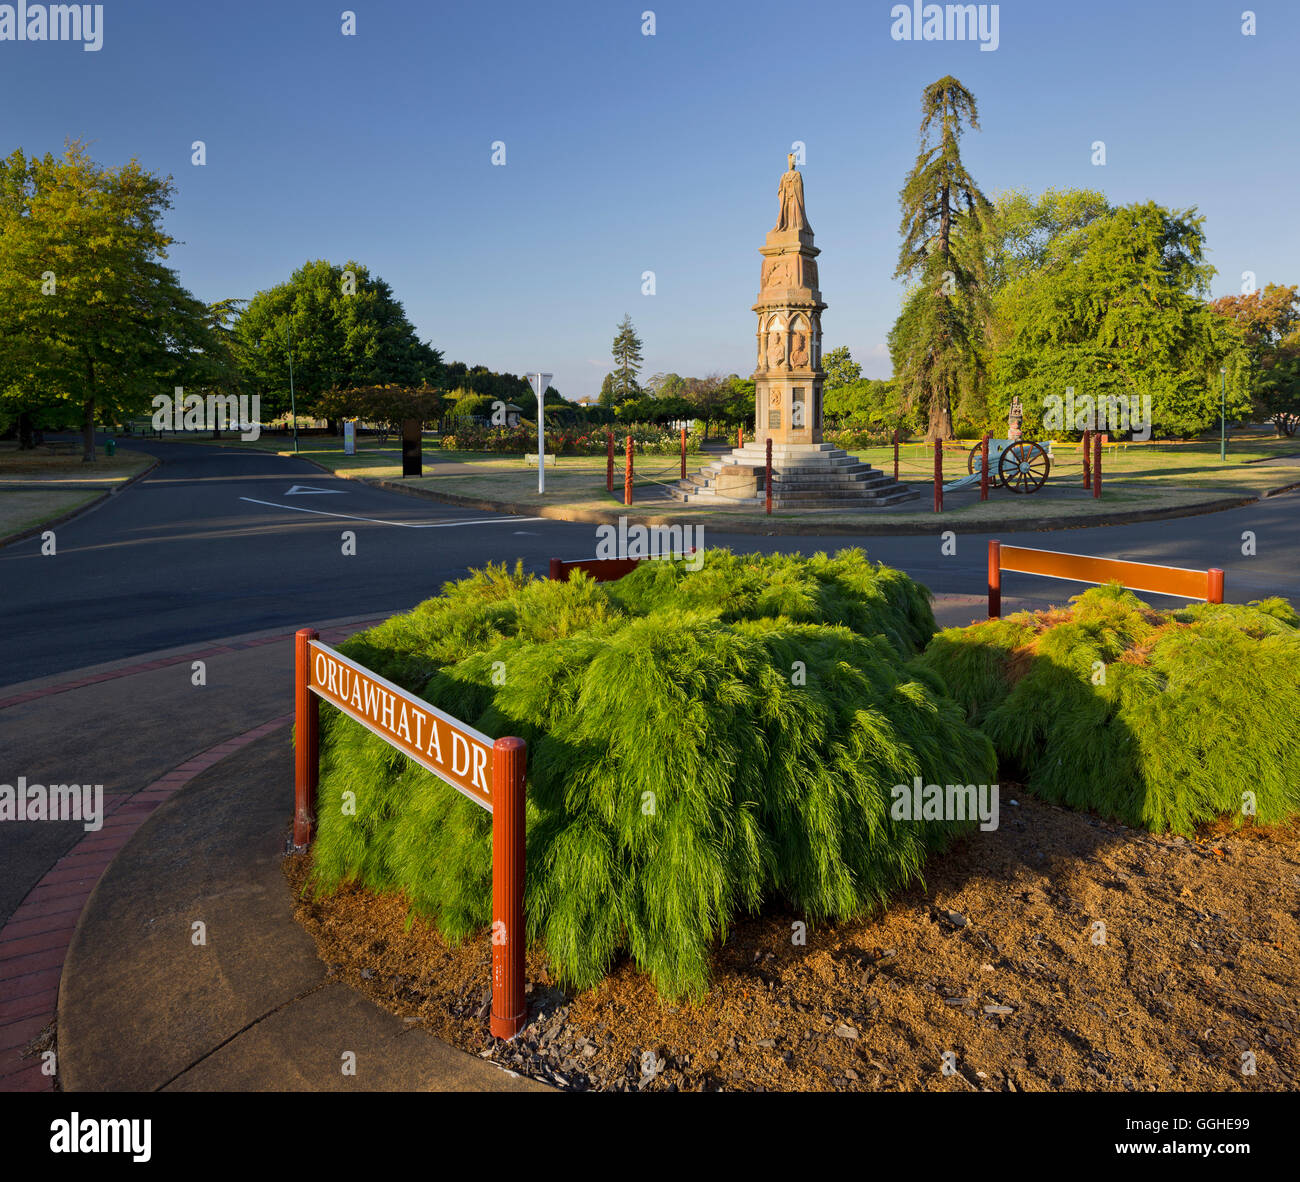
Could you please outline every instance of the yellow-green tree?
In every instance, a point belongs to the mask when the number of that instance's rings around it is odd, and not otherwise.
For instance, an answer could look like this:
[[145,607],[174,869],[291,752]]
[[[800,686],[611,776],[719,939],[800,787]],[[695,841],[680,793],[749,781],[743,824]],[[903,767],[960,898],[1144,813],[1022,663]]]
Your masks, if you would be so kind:
[[85,460],[95,459],[95,421],[144,412],[154,394],[183,383],[211,384],[230,380],[230,358],[220,328],[222,311],[204,305],[183,288],[164,260],[173,241],[161,225],[174,193],[171,179],[148,174],[135,159],[117,168],[97,165],[81,142],[69,142],[62,156],[29,156],[19,149],[0,163],[0,405],[9,416],[36,413],[82,423]]

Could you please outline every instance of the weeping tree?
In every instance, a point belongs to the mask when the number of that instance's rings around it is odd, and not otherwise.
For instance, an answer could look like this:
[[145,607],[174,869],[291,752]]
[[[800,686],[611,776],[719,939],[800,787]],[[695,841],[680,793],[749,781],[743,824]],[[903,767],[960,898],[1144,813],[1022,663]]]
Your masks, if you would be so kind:
[[964,127],[979,128],[975,99],[954,76],[945,76],[924,90],[919,154],[900,194],[902,243],[895,278],[905,278],[914,284],[888,340],[895,372],[906,407],[918,410],[928,421],[928,440],[952,438],[954,412],[972,421],[982,421],[982,349],[992,310],[986,291],[986,241],[994,226],[994,209],[962,164],[959,147]]

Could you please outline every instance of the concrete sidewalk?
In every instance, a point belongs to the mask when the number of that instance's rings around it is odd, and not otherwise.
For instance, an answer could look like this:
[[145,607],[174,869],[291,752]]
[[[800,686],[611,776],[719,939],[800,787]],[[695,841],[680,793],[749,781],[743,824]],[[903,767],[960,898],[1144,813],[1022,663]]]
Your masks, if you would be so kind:
[[282,725],[196,777],[145,821],[106,870],[82,914],[64,965],[58,1008],[59,1080],[68,1091],[281,1091],[550,1090],[458,1050],[386,1012],[328,975],[309,935],[293,920],[291,896],[281,868],[288,830],[293,761],[289,727]]
[[[333,1081],[362,1089],[459,1086],[452,1064],[465,1057],[441,1044],[419,1060],[437,1075],[424,1084],[415,1063],[386,1048],[383,1057],[404,1068],[382,1073],[362,1050],[382,1046],[395,1020],[339,986],[327,986],[310,941],[292,920],[278,861],[292,808],[290,758],[261,764],[255,780],[230,759],[277,733],[283,748],[292,700],[292,634],[279,630],[160,652],[0,689],[0,715],[9,770],[22,769],[29,782],[104,781],[103,829],[88,833],[80,822],[6,822],[0,835],[0,1091],[51,1090],[57,1082],[65,1088],[184,1086],[179,1079],[200,1062],[244,1089],[318,1086],[286,1049],[274,1070],[257,1084],[255,1069],[212,1054],[242,1031],[263,1038],[286,1021],[289,998],[276,991],[286,978],[305,988],[301,1001],[333,995],[330,1010],[352,1014],[359,1075]],[[231,928],[221,949],[209,942],[219,977],[195,996],[196,1014],[145,979],[160,950],[149,940],[172,898],[239,898],[264,894],[268,906],[248,917],[271,926],[243,930],[246,962],[231,961]],[[188,820],[166,855],[204,889],[197,897],[167,881],[160,866],[142,870],[157,853],[154,811],[173,803],[184,812],[185,789],[207,775],[220,784],[219,803],[235,812],[215,831]],[[79,1021],[83,1005],[65,999],[103,994],[100,972],[121,985],[122,1015],[90,1005],[100,1036]],[[367,617],[315,623],[328,643],[336,643],[373,620]],[[85,1063],[106,1046],[131,1072],[102,1075]],[[310,955],[292,970],[279,968],[287,954],[279,944],[296,936]],[[484,1070],[483,1086],[501,1087],[508,1077],[475,1059],[470,1070]],[[56,1059],[52,1042],[56,1005],[69,1022],[74,1036],[60,1030]],[[163,1081],[135,1060],[141,1054],[174,1071]],[[190,667],[195,659],[206,662],[207,685],[193,686]],[[111,933],[108,946],[78,935],[84,923],[88,931]],[[111,974],[125,962],[135,965],[130,984]],[[251,983],[229,975],[240,962],[255,976]],[[403,1030],[403,1047],[424,1042],[428,1036]],[[221,844],[235,831],[244,837],[234,849]],[[231,1014],[243,1020],[237,1029],[221,1025]],[[204,1074],[200,1087],[226,1086]],[[128,914],[122,931],[105,925]],[[216,1030],[220,1035],[209,1048],[199,1045]],[[247,828],[256,819],[266,826],[259,834]],[[135,884],[125,896],[116,884]],[[72,964],[90,965],[88,977]],[[166,998],[168,1009],[149,1008]]]

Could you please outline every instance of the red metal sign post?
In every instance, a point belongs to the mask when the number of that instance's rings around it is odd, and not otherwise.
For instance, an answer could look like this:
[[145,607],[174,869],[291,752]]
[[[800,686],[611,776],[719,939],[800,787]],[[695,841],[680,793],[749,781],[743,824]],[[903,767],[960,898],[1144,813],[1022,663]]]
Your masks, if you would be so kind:
[[936,439],[934,443],[934,512],[939,513],[943,508],[943,489],[942,485],[943,475],[942,442]]
[[633,437],[629,434],[626,438],[626,449],[625,482],[624,487],[625,505],[631,505],[633,501],[633,478],[634,474],[633,463]]
[[981,450],[981,466],[980,497],[981,501],[987,501],[989,492],[989,435],[986,431],[982,439]]
[[772,440],[770,436],[766,439],[765,482],[765,508],[766,514],[770,515],[772,511]]
[[305,849],[314,837],[319,761],[318,714],[321,697],[492,813],[492,996],[489,1029],[496,1038],[513,1038],[527,1021],[524,974],[526,935],[524,916],[526,742],[514,736],[492,740],[320,642],[316,631],[302,628],[295,636],[295,845]]
[[1093,489],[1094,498],[1100,498],[1102,487],[1102,435],[1098,432],[1094,437]]
[[300,849],[309,845],[314,835],[318,778],[318,735],[319,701],[310,689],[311,642],[318,639],[319,633],[312,629],[299,629],[295,636],[295,802],[293,832],[293,844]]
[[989,543],[988,560],[988,614],[991,620],[1000,618],[1001,602],[1001,575],[1000,542],[992,539]]
[[526,744],[518,737],[504,737],[494,743],[492,832],[493,864],[492,991],[490,1030],[494,1037],[512,1039],[526,1022],[524,967],[525,933],[523,900],[525,867],[525,782]]
[[687,475],[687,432],[685,427],[681,427],[681,462],[680,473],[681,479],[685,480]]

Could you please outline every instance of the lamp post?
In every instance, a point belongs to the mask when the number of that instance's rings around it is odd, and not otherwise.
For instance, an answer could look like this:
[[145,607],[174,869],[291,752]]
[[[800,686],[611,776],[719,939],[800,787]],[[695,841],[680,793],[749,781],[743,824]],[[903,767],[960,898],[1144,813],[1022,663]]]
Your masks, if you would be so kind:
[[293,421],[294,447],[295,454],[299,453],[298,432],[296,417],[296,402],[294,390],[291,331],[292,325],[292,310],[287,325],[286,335],[288,354],[290,390],[291,394],[291,413]]
[[1220,456],[1221,462],[1226,462],[1226,367],[1221,367],[1221,445]]

